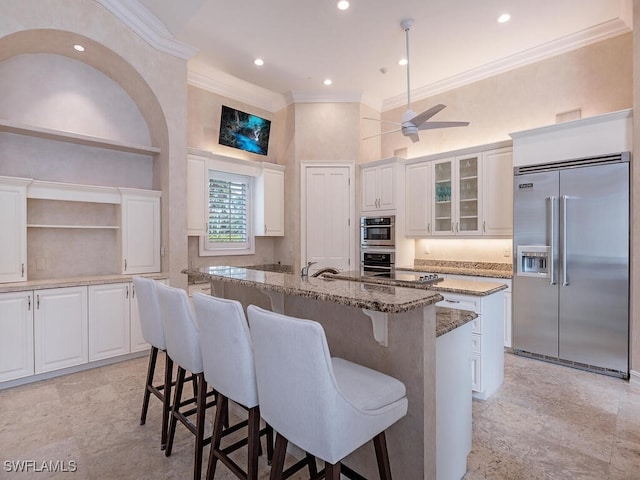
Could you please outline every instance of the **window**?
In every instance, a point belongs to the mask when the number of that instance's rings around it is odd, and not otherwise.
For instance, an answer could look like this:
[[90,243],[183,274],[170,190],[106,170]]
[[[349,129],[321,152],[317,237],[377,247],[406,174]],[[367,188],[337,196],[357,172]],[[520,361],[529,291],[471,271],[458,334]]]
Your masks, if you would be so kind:
[[238,255],[254,253],[253,238],[251,227],[251,182],[250,177],[210,170],[209,175],[208,230],[207,235],[200,239],[200,255]]

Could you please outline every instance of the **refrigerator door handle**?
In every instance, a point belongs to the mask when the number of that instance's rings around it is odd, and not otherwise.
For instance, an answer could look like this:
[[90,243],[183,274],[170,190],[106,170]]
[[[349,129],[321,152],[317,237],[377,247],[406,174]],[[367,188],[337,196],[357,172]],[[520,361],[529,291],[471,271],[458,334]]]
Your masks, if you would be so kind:
[[563,281],[563,286],[569,286],[567,268],[567,202],[568,198],[567,195],[562,195],[561,198],[562,215],[561,236],[561,252],[562,259]]
[[552,285],[557,285],[555,266],[555,225],[555,214],[554,216],[555,209],[554,207],[556,198],[555,196],[551,196],[546,199],[549,201],[549,206],[550,210],[548,230],[550,234],[550,239],[549,243],[550,247],[549,255],[550,283]]

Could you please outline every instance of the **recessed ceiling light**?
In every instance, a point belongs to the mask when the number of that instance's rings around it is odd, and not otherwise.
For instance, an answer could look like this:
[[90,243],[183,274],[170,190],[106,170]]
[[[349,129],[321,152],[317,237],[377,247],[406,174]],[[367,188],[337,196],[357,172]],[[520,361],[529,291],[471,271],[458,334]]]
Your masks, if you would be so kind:
[[346,0],[339,0],[337,3],[337,5],[338,9],[343,10],[345,10],[349,8],[349,2]]
[[325,84],[323,85],[329,86],[333,84],[331,83],[333,83],[331,79],[325,79],[323,83]]
[[260,66],[264,65],[264,63],[263,59],[259,58],[257,58],[254,60],[254,64],[258,66]]
[[83,45],[77,44],[72,47],[77,51],[82,52],[86,49],[82,46]]
[[506,13],[504,13],[498,17],[497,21],[500,23],[505,23],[509,21],[511,17],[510,14]]
[[398,61],[398,63],[399,65],[404,66],[408,64],[408,60],[405,58],[403,58]]

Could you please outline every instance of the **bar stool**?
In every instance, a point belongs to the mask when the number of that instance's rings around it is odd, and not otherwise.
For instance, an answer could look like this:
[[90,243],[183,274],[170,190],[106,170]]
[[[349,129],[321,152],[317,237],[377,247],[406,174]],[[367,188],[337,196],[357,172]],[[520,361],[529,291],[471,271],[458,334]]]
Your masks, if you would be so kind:
[[380,478],[386,480],[392,479],[384,431],[407,413],[408,403],[404,384],[398,380],[376,371],[340,358],[331,358],[323,328],[319,323],[278,314],[250,305],[247,310],[254,349],[258,392],[262,416],[277,432],[271,480],[281,479],[286,448],[289,441],[325,462],[325,479],[338,480],[341,472],[355,478],[363,478],[341,464],[342,459],[373,438]]
[[[193,302],[197,318],[205,379],[218,393],[218,406],[215,417],[206,478],[212,480],[215,474],[217,460],[221,460],[238,478],[253,480],[257,479],[258,461],[260,450],[260,435],[267,435],[267,443],[268,461],[271,462],[273,451],[273,429],[268,425],[260,431],[260,418],[253,352],[248,325],[242,306],[238,301],[218,298],[200,293],[193,293]],[[248,426],[248,437],[221,450],[221,442],[227,414],[228,399],[248,409],[248,419],[228,428],[224,435]],[[248,444],[248,458],[246,472],[230,458],[229,454]]]
[[[134,288],[134,296],[136,294],[142,333],[144,340],[151,345],[141,416],[139,425],[145,425],[151,393],[162,402],[161,449],[166,449],[172,380],[173,361],[167,353],[158,295],[155,280],[134,276],[132,280]],[[162,385],[154,386],[153,381],[157,359],[159,351],[165,351],[165,366],[164,381]]]
[[[171,455],[176,426],[176,422],[180,421],[195,437],[194,470],[194,480],[200,480],[202,467],[203,447],[211,441],[211,437],[205,438],[204,433],[206,408],[216,405],[215,400],[207,402],[208,397],[215,395],[215,391],[207,393],[207,384],[204,377],[199,338],[195,316],[187,294],[184,290],[157,283],[157,287],[161,310],[168,354],[178,366],[176,386],[172,406],[167,445],[165,451],[166,457]],[[187,370],[194,376],[194,388],[196,392],[196,398],[182,400],[182,394]],[[196,417],[195,425],[188,417],[195,413]],[[188,410],[180,410],[193,404],[195,399],[195,407]]]

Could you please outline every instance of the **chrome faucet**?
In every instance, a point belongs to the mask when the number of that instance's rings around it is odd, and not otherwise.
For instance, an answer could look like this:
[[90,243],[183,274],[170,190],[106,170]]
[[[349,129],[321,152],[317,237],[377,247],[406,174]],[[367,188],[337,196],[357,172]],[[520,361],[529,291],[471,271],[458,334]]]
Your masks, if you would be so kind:
[[318,262],[308,262],[307,265],[303,266],[301,270],[301,277],[306,278],[308,277],[309,273],[309,267]]
[[341,272],[337,269],[332,267],[326,267],[318,269],[315,273],[314,273],[310,276],[314,277],[318,277],[325,273],[338,274]]

